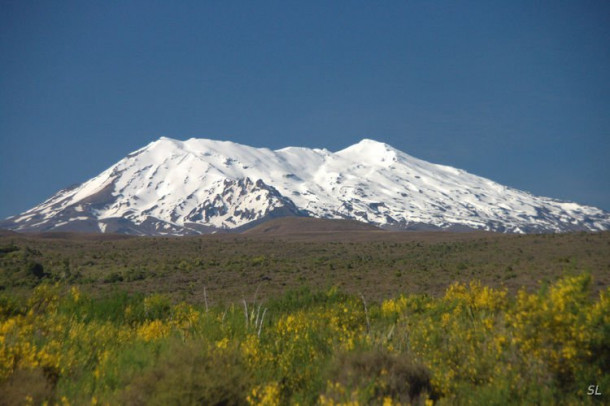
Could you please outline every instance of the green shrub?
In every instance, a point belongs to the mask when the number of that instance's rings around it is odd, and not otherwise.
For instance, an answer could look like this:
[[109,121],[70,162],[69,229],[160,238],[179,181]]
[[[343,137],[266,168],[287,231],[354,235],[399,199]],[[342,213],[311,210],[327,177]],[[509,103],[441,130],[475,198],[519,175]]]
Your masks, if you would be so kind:
[[104,284],[105,283],[111,283],[122,282],[124,279],[121,273],[117,272],[113,272],[109,274],[103,279]]
[[382,404],[386,397],[405,404],[411,404],[417,401],[423,395],[432,393],[429,371],[424,365],[417,362],[410,353],[392,354],[382,349],[373,349],[365,351],[343,353],[335,361],[330,371],[329,379],[330,383],[325,397],[337,401],[357,400],[365,404]]
[[6,380],[0,384],[0,406],[10,406],[31,404],[34,405],[39,405],[53,400],[56,381],[53,376],[47,376],[42,368],[37,368],[33,369],[18,369]]
[[195,341],[184,343],[176,340],[154,366],[135,378],[122,393],[121,404],[137,406],[146,405],[246,405],[246,397],[252,382],[251,376],[243,364],[240,353],[237,347],[231,347],[223,349],[211,348],[203,341]]

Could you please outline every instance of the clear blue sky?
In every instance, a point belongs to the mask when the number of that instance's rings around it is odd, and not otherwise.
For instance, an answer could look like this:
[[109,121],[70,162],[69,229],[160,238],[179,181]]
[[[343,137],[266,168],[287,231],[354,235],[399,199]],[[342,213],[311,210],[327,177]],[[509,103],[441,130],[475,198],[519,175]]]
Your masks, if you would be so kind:
[[456,167],[532,193],[580,202],[610,210],[610,1],[446,1],[259,1],[0,1],[0,218],[15,214],[36,205],[61,188],[89,179],[132,151],[162,136],[184,139],[195,137],[224,139],[259,147],[279,148],[290,145],[341,149],[366,137],[384,141],[416,157]]

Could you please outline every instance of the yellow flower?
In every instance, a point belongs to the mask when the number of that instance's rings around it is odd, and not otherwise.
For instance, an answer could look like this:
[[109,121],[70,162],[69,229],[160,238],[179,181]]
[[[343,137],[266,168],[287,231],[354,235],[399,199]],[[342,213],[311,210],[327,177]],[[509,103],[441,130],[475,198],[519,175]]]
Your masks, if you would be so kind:
[[247,400],[248,404],[252,405],[265,406],[276,406],[280,405],[280,389],[278,383],[272,382],[265,385],[258,386],[252,389],[251,393],[247,396]]
[[80,292],[77,287],[73,286],[70,290],[70,293],[74,302],[78,302],[80,298]]
[[396,299],[392,299],[383,301],[381,307],[382,316],[387,317],[394,316],[403,313],[406,308],[407,304],[407,299],[401,296],[400,298]]
[[226,337],[221,340],[216,342],[216,348],[221,349],[225,349],[227,348],[229,343],[229,339]]
[[170,331],[170,326],[166,325],[160,320],[156,320],[149,322],[142,325],[137,329],[137,336],[142,339],[146,341],[151,341],[168,336]]

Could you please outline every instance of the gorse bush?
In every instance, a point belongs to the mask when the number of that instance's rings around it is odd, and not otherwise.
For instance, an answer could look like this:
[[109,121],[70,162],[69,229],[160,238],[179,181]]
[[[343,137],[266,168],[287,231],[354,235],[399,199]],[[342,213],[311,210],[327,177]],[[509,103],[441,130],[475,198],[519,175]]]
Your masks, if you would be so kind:
[[413,356],[407,352],[396,354],[391,353],[383,348],[375,348],[370,350],[346,352],[338,356],[334,363],[331,373],[332,379],[326,388],[327,392],[320,397],[321,403],[326,404],[358,402],[370,403],[375,401],[388,403],[388,399],[399,403],[410,404],[417,401],[422,395],[429,394],[434,398],[430,381],[430,374],[426,367],[414,360]]
[[140,296],[117,293],[95,300],[68,286],[41,284],[25,299],[5,293],[0,298],[0,404],[125,404],[129,405],[168,404],[192,405],[369,404],[499,404],[592,404],[601,398],[587,394],[590,385],[598,386],[605,397],[610,389],[610,289],[593,298],[590,291],[591,278],[585,275],[565,278],[535,293],[519,292],[516,296],[476,283],[452,285],[441,298],[418,295],[404,296],[367,305],[363,298],[341,294],[334,289],[327,292],[296,291],[266,303],[238,303],[222,308],[173,303],[163,295]]
[[4,380],[0,386],[0,406],[10,406],[22,404],[43,404],[51,400],[54,388],[53,385],[53,380],[46,376],[42,368],[30,368],[26,369],[18,369],[14,371],[8,379]]
[[121,397],[121,404],[137,406],[154,405],[246,405],[248,392],[252,384],[251,374],[243,363],[241,353],[235,344],[210,346],[198,341],[171,340],[167,350],[152,367],[146,369],[128,384]]

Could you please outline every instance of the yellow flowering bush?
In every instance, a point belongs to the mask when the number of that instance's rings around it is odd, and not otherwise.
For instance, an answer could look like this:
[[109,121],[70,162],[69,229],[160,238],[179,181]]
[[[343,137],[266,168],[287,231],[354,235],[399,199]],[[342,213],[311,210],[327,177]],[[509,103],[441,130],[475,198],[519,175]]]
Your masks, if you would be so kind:
[[471,281],[468,287],[462,283],[456,283],[450,286],[447,291],[444,298],[447,301],[456,301],[462,304],[469,306],[473,309],[495,311],[502,309],[506,306],[507,302],[506,298],[507,294],[506,290],[499,290],[490,288],[486,286],[482,286],[479,281]]
[[136,333],[138,337],[146,341],[158,340],[158,339],[166,337],[169,335],[171,329],[170,325],[159,320],[152,320],[154,321],[147,322],[138,327]]
[[585,404],[594,400],[585,393],[592,383],[605,390],[610,387],[610,290],[603,291],[598,298],[591,297],[589,276],[581,275],[562,279],[535,293],[520,291],[512,297],[503,289],[494,289],[476,282],[451,285],[442,297],[409,295],[366,305],[363,298],[338,294],[336,290],[288,303],[264,308],[250,304],[248,314],[239,306],[206,308],[182,303],[174,304],[162,294],[143,297],[120,295],[94,300],[71,286],[41,285],[26,298],[9,297],[0,301],[0,393],[26,404],[136,404],[141,397],[150,403],[155,396],[172,403],[186,397],[254,405],[303,404],[344,405],[371,404]]
[[381,312],[384,317],[390,317],[397,316],[405,311],[407,304],[407,298],[402,296],[396,299],[392,299],[384,300],[381,305]]
[[599,309],[603,308],[607,293],[602,293],[600,300],[595,305],[590,299],[589,294],[590,277],[583,275],[574,277],[569,277],[559,281],[543,294],[529,294],[523,291],[518,293],[515,309],[506,316],[512,331],[512,340],[523,356],[526,363],[542,363],[548,367],[549,372],[556,375],[561,380],[571,380],[575,375],[582,372],[583,367],[590,368],[588,361],[594,354],[592,345],[598,333],[594,319],[607,326],[608,319],[598,319]]
[[278,382],[271,382],[266,384],[257,386],[253,388],[247,399],[249,405],[266,406],[280,406],[280,388]]

